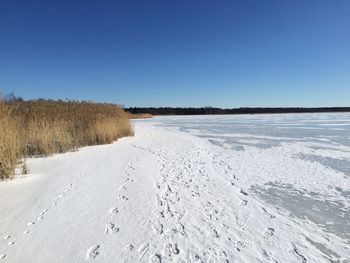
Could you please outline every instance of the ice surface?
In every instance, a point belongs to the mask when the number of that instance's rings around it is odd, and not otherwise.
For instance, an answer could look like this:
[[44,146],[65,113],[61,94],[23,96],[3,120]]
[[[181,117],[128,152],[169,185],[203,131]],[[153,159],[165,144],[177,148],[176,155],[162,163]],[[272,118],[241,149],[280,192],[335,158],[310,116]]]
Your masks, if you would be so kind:
[[258,194],[261,198],[270,204],[286,209],[291,215],[303,220],[309,220],[316,224],[326,231],[333,233],[343,238],[350,244],[350,210],[344,206],[343,202],[335,201],[334,200],[330,201],[313,192],[309,193],[295,188],[291,185],[286,185],[274,183],[269,183],[263,187],[257,186],[253,188],[254,192]]
[[[290,216],[316,225],[322,232],[334,234],[344,240],[350,247],[350,195],[349,186],[350,166],[350,114],[346,113],[338,114],[289,114],[267,115],[211,116],[161,118],[157,119],[158,125],[190,133],[204,139],[216,146],[221,147],[223,156],[232,154],[232,151],[239,151],[231,159],[231,164],[239,163],[242,169],[237,169],[238,177],[244,177],[245,183],[259,199],[281,210],[287,211]],[[309,241],[326,254],[331,257],[335,255],[333,251],[323,245],[309,239]],[[241,156],[245,154],[251,158],[247,166],[241,164],[247,160]],[[262,170],[251,168],[257,164]],[[275,158],[271,152],[270,147],[276,153]],[[239,161],[232,160],[235,156]],[[278,163],[275,159],[281,159]]]

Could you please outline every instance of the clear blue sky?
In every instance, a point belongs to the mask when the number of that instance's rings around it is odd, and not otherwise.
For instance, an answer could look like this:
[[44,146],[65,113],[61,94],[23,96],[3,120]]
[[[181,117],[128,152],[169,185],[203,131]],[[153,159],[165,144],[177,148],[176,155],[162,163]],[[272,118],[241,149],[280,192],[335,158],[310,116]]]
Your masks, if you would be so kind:
[[350,106],[350,0],[275,0],[208,1],[172,0],[75,1],[71,0],[50,1],[0,0],[0,90],[14,93],[25,98],[80,99],[121,103],[127,106],[210,106],[229,107],[252,106]]

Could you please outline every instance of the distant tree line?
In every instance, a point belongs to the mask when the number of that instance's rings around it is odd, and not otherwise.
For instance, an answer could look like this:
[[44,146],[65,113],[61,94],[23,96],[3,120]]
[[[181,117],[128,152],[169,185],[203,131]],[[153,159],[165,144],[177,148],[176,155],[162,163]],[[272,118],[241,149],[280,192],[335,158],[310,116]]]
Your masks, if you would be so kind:
[[300,113],[335,112],[350,112],[350,107],[315,107],[311,108],[301,107],[279,107],[275,108],[253,107],[246,107],[227,109],[211,107],[201,107],[197,108],[193,107],[132,107],[124,109],[133,114],[148,113],[154,115],[203,115],[226,114],[263,114],[286,113]]
[[17,97],[13,92],[9,93],[4,93],[0,91],[0,101],[12,102],[23,101],[23,98],[21,97]]

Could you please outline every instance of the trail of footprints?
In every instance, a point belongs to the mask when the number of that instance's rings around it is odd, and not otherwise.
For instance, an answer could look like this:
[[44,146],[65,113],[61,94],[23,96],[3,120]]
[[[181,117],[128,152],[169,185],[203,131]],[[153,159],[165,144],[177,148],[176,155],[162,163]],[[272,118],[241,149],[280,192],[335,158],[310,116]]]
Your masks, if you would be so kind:
[[[97,244],[94,244],[87,250],[86,255],[86,260],[92,260],[96,258],[100,253],[101,246]],[[105,235],[112,234],[117,234],[120,230],[112,220],[106,222],[105,231]],[[163,253],[169,256],[173,254],[178,254],[179,250],[177,244],[173,244],[169,243],[164,246],[164,251]],[[140,245],[137,249],[139,255],[138,260],[141,261],[149,250],[149,243],[145,242]],[[133,183],[134,181],[131,176],[135,169],[132,163],[128,163],[128,171],[124,172],[125,177],[124,180],[125,183]],[[127,186],[124,185],[118,188],[119,191],[118,198],[121,201],[128,201],[127,195],[123,194],[123,191],[127,190]],[[161,261],[161,256],[158,254],[150,255],[149,262],[160,263]],[[151,227],[153,227],[155,233],[159,234],[163,234],[163,225],[159,224],[155,224]],[[120,212],[118,207],[112,207],[109,211],[109,215],[115,215]],[[123,248],[127,251],[133,251],[135,248],[133,244],[128,244]],[[136,156],[135,161],[139,160],[140,156]],[[184,231],[180,226],[180,230]]]
[[[105,236],[112,235],[117,235],[120,229],[114,221],[116,215],[120,213],[120,209],[117,206],[110,208],[109,213],[110,216],[105,225]],[[101,252],[102,249],[100,244],[94,244],[87,250],[85,258],[88,261],[95,259]],[[135,182],[132,176],[136,169],[131,161],[127,166],[127,171],[122,172],[125,176],[123,180],[126,184]],[[121,202],[125,202],[129,200],[128,196],[124,193],[127,189],[127,185],[121,185],[118,189],[117,199]],[[125,250],[130,251],[134,249],[134,244],[129,244],[124,247]],[[140,253],[146,253],[148,248],[148,244]],[[138,154],[133,160],[138,161],[140,157]]]
[[[159,220],[164,220],[169,226],[169,228],[165,230],[165,239],[171,239],[175,234],[184,239],[188,237],[185,225],[181,222],[185,212],[178,203],[187,202],[180,199],[180,190],[182,195],[186,195],[186,191],[194,198],[201,200],[201,192],[205,188],[207,183],[202,183],[210,180],[203,163],[199,158],[184,156],[178,162],[182,164],[183,169],[179,170],[176,170],[176,156],[170,157],[167,158],[165,153],[160,151],[158,154],[161,165],[161,180],[158,184],[163,186],[163,188],[156,186],[156,189],[159,189],[156,198],[157,204],[160,210],[158,216]],[[177,243],[171,242],[169,243],[165,243],[162,253],[163,256],[167,258],[172,258],[177,256],[181,251]],[[199,253],[195,252],[191,253],[191,260],[195,261],[196,260],[200,261],[205,259],[205,251],[198,251]],[[212,232],[214,237],[219,237],[218,231],[211,225]],[[198,227],[197,229],[202,236],[207,235]],[[155,233],[160,234],[159,227],[154,227]],[[210,209],[206,208],[207,202],[203,206],[203,210],[209,211]],[[213,219],[214,215],[208,214],[207,219]],[[151,260],[151,263],[155,256],[153,255]]]
[[[185,194],[186,189],[191,193],[192,198],[198,198],[203,206],[199,211],[204,211],[202,221],[208,226],[190,226],[196,229],[202,237],[207,237],[210,230],[213,238],[225,238],[232,242],[238,252],[239,252],[247,246],[248,242],[237,240],[237,235],[234,241],[228,233],[230,227],[221,220],[224,215],[216,209],[214,203],[201,198],[202,190],[207,190],[210,197],[209,200],[213,200],[222,202],[224,200],[215,200],[215,195],[210,193],[207,184],[215,184],[207,174],[205,164],[200,158],[196,158],[202,151],[202,149],[194,149],[195,155],[188,154],[177,161],[178,156],[171,156],[167,157],[165,152],[158,150],[152,152],[157,155],[161,174],[160,179],[156,183],[155,188],[157,192],[155,200],[159,210],[155,211],[156,215],[155,223],[151,224],[153,230],[156,235],[159,235],[168,241],[173,239],[172,237],[177,234],[182,238],[187,238],[188,235],[185,230],[185,226],[181,222],[184,215],[185,211],[181,211],[181,206],[177,204],[183,201],[179,199],[181,190],[181,195]],[[190,256],[190,260],[197,261],[206,260],[211,255],[225,262],[229,261],[227,252],[209,240],[209,251],[198,251],[199,253],[193,252]],[[223,173],[232,177],[229,181],[230,186],[234,186],[241,198],[240,206],[244,207],[248,205],[249,194],[247,190],[237,187],[235,181],[239,181],[233,173],[233,168],[221,160],[221,165],[226,166]],[[172,258],[180,253],[180,248],[176,242],[165,243],[162,253],[152,254],[149,259],[150,262],[161,262],[161,257]],[[262,235],[268,239],[274,235],[275,229],[268,227]],[[262,208],[264,213],[271,219],[276,218],[264,208]],[[180,170],[175,170],[179,163],[184,167]],[[242,222],[240,231],[245,231],[244,223]],[[207,149],[203,149],[209,153]]]
[[[177,243],[171,242],[165,242],[161,253],[152,254],[148,257],[149,262],[156,263],[161,262],[162,256],[169,258],[172,258],[180,253],[180,249]],[[156,235],[164,235],[168,237],[171,237],[177,233],[186,239],[187,235],[184,226],[180,222],[176,228],[164,229],[164,225],[159,222],[157,222],[150,225]],[[110,216],[106,223],[105,228],[105,235],[116,234],[121,230],[116,226],[118,225],[112,220],[116,218],[113,216],[120,213],[119,207],[112,207],[109,211]],[[86,260],[90,261],[96,258],[101,253],[102,247],[98,244],[94,244],[87,250],[86,255]],[[140,244],[136,250],[138,254],[138,261],[143,260],[145,256],[150,249],[150,244],[147,242]],[[129,163],[127,167],[129,170],[124,172],[125,177],[124,180],[125,183],[133,183],[134,181],[132,177],[133,173],[135,170],[133,163]],[[167,202],[171,200],[175,200],[180,201],[176,194],[171,199],[159,201],[162,203],[161,205],[167,208],[164,212],[164,216],[174,216],[170,209],[170,206]],[[125,193],[127,186],[123,185],[118,188],[118,192],[117,197],[120,202],[128,201],[128,197]],[[128,244],[123,248],[127,251],[133,251],[135,248],[133,244]],[[172,190],[168,184],[167,189],[167,195],[173,195]],[[174,212],[179,216],[178,219],[181,219],[181,213]],[[136,156],[134,160],[137,161],[139,160],[140,156]],[[156,152],[152,152],[150,153],[157,154]]]
[[[91,168],[92,168],[93,164],[92,161],[87,167],[85,171],[80,172],[79,176],[75,178],[72,182],[70,182],[65,190],[55,198],[51,205],[47,208],[38,213],[38,217],[34,220],[30,221],[26,224],[27,228],[23,231],[23,235],[27,235],[31,233],[31,228],[40,223],[40,222],[45,220],[45,215],[52,209],[58,205],[59,205],[60,200],[67,196],[68,193],[73,190],[74,185],[78,183],[88,172]],[[14,238],[11,234],[6,234],[3,238],[7,243],[8,246],[15,246],[16,242]],[[8,258],[6,253],[0,253],[0,260],[2,260],[6,258]]]
[[[183,185],[189,186],[191,183],[191,179],[189,175],[188,181],[185,181],[184,172],[182,172],[173,178],[169,175],[175,171],[176,161],[166,157],[166,153],[159,149],[153,152],[157,157],[157,161],[159,164],[161,176],[155,186],[156,191],[155,200],[158,210],[154,212],[156,218],[153,223],[150,224],[153,230],[155,235],[159,236],[163,242],[163,249],[157,253],[151,254],[149,258],[149,262],[162,262],[162,257],[177,261],[176,257],[181,253],[181,249],[178,243],[175,242],[175,236],[177,236],[176,240],[186,239],[188,236],[184,225],[181,221],[185,213],[180,204],[181,202],[180,194],[177,190],[177,187]],[[200,193],[193,191],[194,197]],[[192,168],[188,164],[187,169]]]

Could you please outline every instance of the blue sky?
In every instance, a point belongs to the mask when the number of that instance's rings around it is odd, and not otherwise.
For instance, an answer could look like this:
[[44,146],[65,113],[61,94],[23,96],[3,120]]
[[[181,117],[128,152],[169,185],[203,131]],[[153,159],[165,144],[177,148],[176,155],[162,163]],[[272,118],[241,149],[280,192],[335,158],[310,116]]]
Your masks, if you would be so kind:
[[25,98],[79,99],[119,103],[128,106],[213,106],[226,107],[261,106],[350,106],[350,0],[288,0],[195,1],[185,0],[97,1],[31,1],[1,0],[0,5],[0,90],[14,93]]

